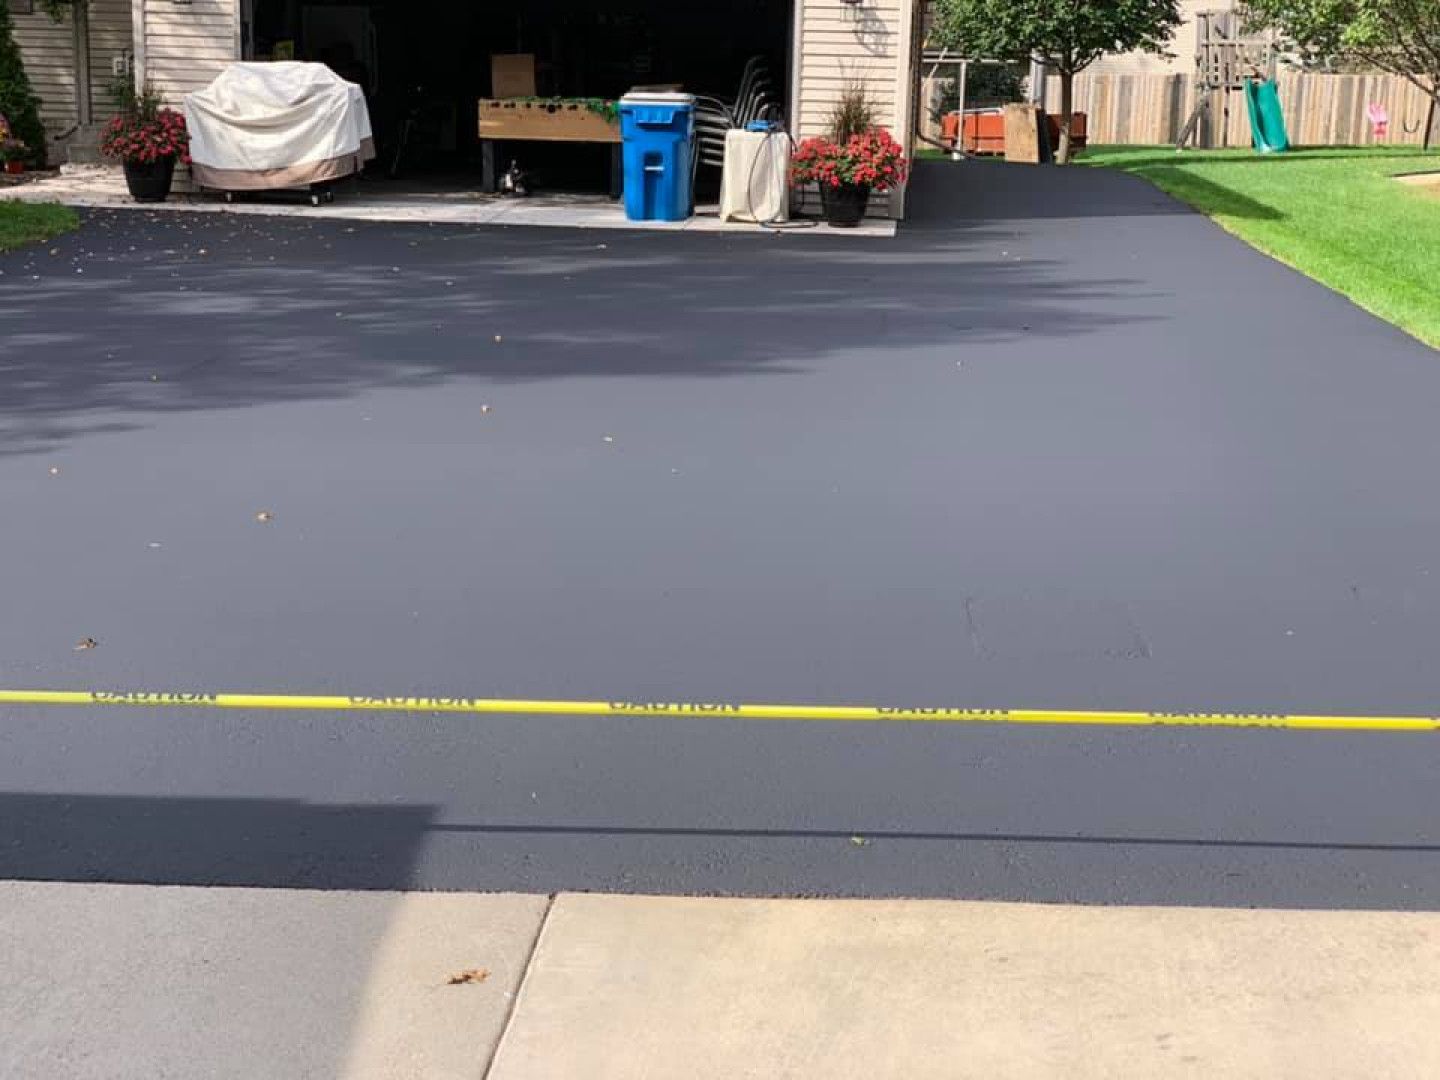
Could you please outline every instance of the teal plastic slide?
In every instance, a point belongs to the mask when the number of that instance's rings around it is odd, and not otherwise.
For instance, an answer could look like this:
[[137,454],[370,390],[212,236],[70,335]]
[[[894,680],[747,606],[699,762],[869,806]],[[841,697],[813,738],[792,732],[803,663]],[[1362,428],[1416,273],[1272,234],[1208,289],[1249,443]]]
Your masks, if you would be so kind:
[[1254,147],[1260,153],[1282,152],[1290,148],[1279,97],[1277,83],[1273,79],[1262,82],[1247,78],[1245,85],[1245,94]]

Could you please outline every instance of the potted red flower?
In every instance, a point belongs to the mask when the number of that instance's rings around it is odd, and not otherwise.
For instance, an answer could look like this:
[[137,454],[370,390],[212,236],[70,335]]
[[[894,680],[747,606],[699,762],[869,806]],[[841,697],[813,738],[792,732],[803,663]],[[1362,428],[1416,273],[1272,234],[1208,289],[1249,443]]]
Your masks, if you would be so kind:
[[171,188],[176,162],[189,163],[189,138],[184,116],[173,109],[161,107],[159,95],[147,86],[141,91],[122,98],[120,112],[107,123],[99,146],[103,155],[122,161],[128,189],[135,200],[142,202],[160,202],[167,198]]
[[24,172],[26,162],[29,157],[29,150],[24,141],[13,135],[8,119],[0,112],[0,164],[3,164],[3,171],[8,174],[20,174]]
[[902,148],[884,128],[872,128],[842,141],[826,137],[814,137],[801,141],[792,158],[792,176],[797,183],[817,183],[827,224],[840,227],[854,227],[863,219],[871,191],[887,192],[904,181],[908,166]]
[[3,163],[3,170],[6,174],[17,175],[24,173],[29,151],[25,143],[17,138],[0,137],[0,163]]

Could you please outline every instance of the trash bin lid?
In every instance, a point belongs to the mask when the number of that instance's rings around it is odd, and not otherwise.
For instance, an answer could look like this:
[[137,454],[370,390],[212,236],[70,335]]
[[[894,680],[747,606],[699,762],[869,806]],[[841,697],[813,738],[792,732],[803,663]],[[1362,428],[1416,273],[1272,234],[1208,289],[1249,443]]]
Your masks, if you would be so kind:
[[625,105],[688,105],[693,106],[696,100],[693,94],[673,92],[647,91],[631,91],[621,97],[620,104]]

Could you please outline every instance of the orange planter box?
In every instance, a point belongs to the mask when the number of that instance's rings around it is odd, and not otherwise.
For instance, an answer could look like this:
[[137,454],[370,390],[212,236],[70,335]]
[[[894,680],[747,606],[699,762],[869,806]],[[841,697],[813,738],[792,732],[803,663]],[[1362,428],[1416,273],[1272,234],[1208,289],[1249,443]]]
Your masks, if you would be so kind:
[[[1005,150],[1004,116],[1001,112],[967,113],[964,117],[964,137],[961,149],[968,154],[984,154],[1003,155]],[[941,140],[954,147],[961,127],[960,114],[952,112],[941,118]],[[1086,146],[1086,114],[1077,112],[1073,116],[1072,141],[1076,150]],[[1058,116],[1047,115],[1047,126],[1052,148],[1058,145],[1059,137]]]
[[[1087,117],[1085,113],[1077,112],[1072,115],[1072,149],[1083,149],[1086,145]],[[1050,113],[1047,117],[1047,128],[1052,150],[1058,148],[1060,135],[1059,117]]]

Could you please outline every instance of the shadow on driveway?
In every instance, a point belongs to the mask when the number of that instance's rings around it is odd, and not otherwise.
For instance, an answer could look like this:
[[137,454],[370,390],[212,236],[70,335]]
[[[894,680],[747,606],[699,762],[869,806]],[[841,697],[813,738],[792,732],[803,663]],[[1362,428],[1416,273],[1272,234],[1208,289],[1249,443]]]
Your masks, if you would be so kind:
[[[351,890],[601,891],[761,895],[785,893],[788,879],[796,875],[819,895],[962,895],[975,899],[1057,902],[1433,910],[1433,873],[1423,867],[1440,849],[1429,842],[1380,842],[866,828],[839,829],[440,821],[434,806],[324,805],[289,799],[224,799],[0,793],[0,880]],[[710,853],[708,861],[685,856],[697,844]],[[685,867],[680,889],[673,878],[676,866]],[[1399,892],[1390,879],[1410,873]]]
[[88,795],[0,793],[0,880],[30,880],[288,888],[404,890],[414,887],[414,866],[435,813],[424,805],[321,805],[293,799],[146,797]]
[[[956,187],[953,172],[920,170],[914,224],[896,241],[758,235],[723,238],[527,229],[355,225],[235,216],[123,212],[90,214],[82,231],[53,245],[0,258],[0,333],[8,344],[0,373],[0,453],[40,452],[86,432],[122,431],[145,424],[147,415],[343,396],[370,388],[480,379],[501,382],[643,376],[698,378],[808,373],[840,352],[870,351],[879,365],[889,352],[952,342],[969,345],[1031,337],[1042,345],[1153,317],[1142,310],[1147,287],[1139,279],[1081,275],[1045,258],[1010,256],[998,198],[1038,206],[1011,177],[999,184],[985,180]],[[1144,213],[1175,213],[1177,205],[1127,177],[1091,178],[1076,169],[1084,187],[1074,202],[1096,213],[1113,212],[1117,199]]]

